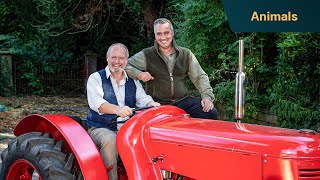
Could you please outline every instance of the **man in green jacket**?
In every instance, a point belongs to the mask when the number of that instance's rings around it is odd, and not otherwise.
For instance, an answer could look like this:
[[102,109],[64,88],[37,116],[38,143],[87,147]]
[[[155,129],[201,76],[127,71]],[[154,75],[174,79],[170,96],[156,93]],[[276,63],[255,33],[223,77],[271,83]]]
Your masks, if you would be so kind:
[[[154,25],[155,42],[154,46],[142,50],[130,58],[126,67],[127,74],[131,77],[146,82],[146,92],[153,97],[154,100],[163,104],[169,104],[177,106],[187,112],[191,117],[211,119],[218,119],[218,113],[213,104],[214,98],[212,91],[207,74],[203,70],[193,53],[189,49],[178,46],[174,40],[174,31],[171,22],[167,19],[162,18],[155,20]],[[187,79],[189,77],[202,96],[199,98],[188,96],[188,90],[186,85]]]

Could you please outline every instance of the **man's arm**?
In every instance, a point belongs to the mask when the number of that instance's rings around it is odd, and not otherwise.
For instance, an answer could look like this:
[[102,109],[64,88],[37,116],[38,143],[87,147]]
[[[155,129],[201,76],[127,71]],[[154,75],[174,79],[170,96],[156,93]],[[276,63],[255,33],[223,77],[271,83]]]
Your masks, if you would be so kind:
[[212,91],[212,86],[211,88],[210,82],[208,76],[203,70],[200,65],[198,61],[192,52],[190,52],[191,60],[189,67],[188,73],[189,77],[193,83],[200,93],[202,98],[201,103],[204,112],[208,112],[213,109],[214,105],[213,103],[214,99],[214,95]]
[[87,82],[87,94],[88,104],[90,108],[100,114],[100,115],[105,113],[107,112],[100,112],[99,109],[99,107],[103,104],[108,102],[102,98],[104,94],[103,92],[101,79],[99,73],[97,73],[97,72],[90,75]]
[[137,76],[142,72],[146,70],[146,60],[143,52],[141,51],[139,52],[128,59],[128,62],[125,68],[126,73],[132,78],[137,79]]
[[146,59],[144,53],[141,51],[130,58],[129,58],[128,62],[125,68],[125,69],[127,73],[131,78],[141,80],[145,82],[154,79],[149,72],[146,71]]
[[214,96],[213,92],[208,76],[201,67],[198,61],[192,52],[190,53],[191,59],[191,60],[188,71],[188,75],[190,79],[193,83],[201,95],[202,100],[203,99],[207,99],[213,102],[215,97]]
[[130,107],[126,106],[121,107],[113,104],[111,104],[107,102],[102,104],[101,105],[98,109],[99,109],[99,112],[104,112],[106,114],[115,114],[120,117],[122,117],[131,116],[133,113],[132,109]]
[[146,94],[145,91],[142,86],[140,82],[138,81],[140,80],[134,80],[137,90],[136,91],[136,106],[139,107],[153,106],[157,107],[155,106],[160,106],[160,103],[156,102],[154,102],[153,98],[149,95]]
[[128,106],[120,107],[118,106],[110,103],[104,99],[103,98],[104,95],[100,76],[98,73],[94,73],[89,76],[87,83],[87,94],[88,104],[90,108],[100,114],[115,114],[121,117],[131,116],[132,112],[131,108],[127,107]]

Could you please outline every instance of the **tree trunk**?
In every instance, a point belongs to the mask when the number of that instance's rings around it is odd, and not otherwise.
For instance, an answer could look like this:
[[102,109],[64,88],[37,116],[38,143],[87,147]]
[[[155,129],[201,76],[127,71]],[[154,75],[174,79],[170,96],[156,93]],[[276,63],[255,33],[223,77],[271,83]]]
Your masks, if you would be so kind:
[[144,16],[144,20],[146,25],[146,36],[147,38],[151,38],[153,35],[153,26],[154,20],[155,20],[159,17],[160,13],[160,12],[164,7],[166,1],[164,0],[152,0],[148,1],[144,1],[140,2],[141,8],[142,6],[142,11]]

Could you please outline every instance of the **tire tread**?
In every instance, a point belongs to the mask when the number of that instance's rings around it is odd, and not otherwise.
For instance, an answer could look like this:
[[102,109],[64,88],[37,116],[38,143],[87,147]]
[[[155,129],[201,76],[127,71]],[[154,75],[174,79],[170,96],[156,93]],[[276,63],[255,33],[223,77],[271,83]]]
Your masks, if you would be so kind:
[[63,147],[63,141],[61,140],[55,143],[55,140],[47,133],[44,134],[40,132],[30,132],[17,137],[8,143],[8,148],[4,150],[1,155],[2,164],[0,166],[0,179],[5,179],[7,172],[14,161],[20,159],[24,159],[31,163],[35,168],[43,180],[73,180],[77,178],[74,174],[81,174],[77,176],[82,176],[80,171],[71,174],[71,171],[73,164],[75,158],[73,153],[68,154],[68,155],[62,152]]

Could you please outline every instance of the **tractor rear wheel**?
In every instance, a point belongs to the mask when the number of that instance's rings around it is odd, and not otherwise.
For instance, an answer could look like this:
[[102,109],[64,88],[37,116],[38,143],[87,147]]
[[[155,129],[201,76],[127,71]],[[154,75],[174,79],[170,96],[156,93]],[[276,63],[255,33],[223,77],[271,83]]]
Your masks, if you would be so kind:
[[49,180],[65,180],[82,179],[81,173],[77,172],[71,172],[76,170],[73,169],[74,154],[72,153],[68,155],[62,152],[62,141],[55,142],[54,139],[49,137],[49,134],[45,134],[38,132],[32,132],[21,135],[9,142],[8,148],[1,153],[2,164],[0,166],[0,179],[6,180],[17,179],[25,179],[32,180],[30,179]]

